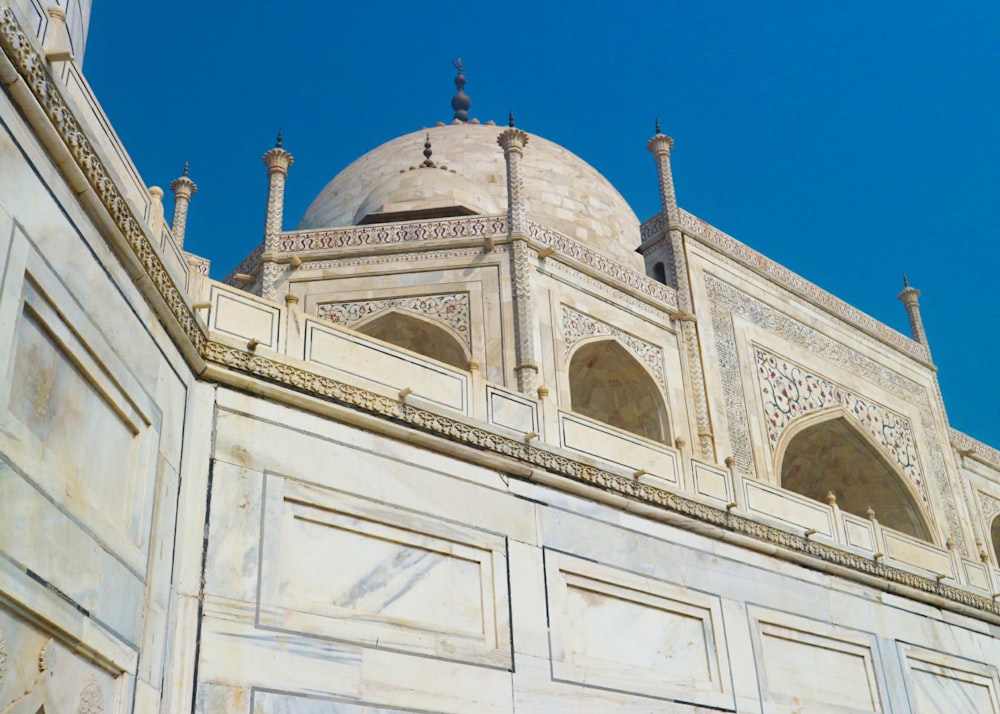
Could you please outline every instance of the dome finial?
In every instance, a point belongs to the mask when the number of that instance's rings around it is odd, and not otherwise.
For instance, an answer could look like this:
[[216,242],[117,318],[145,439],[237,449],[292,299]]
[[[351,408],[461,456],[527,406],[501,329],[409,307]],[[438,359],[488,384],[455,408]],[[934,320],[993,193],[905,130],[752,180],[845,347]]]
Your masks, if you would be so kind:
[[905,272],[903,274],[903,278],[904,288],[908,288],[909,284],[907,276]]
[[469,110],[471,106],[471,101],[464,91],[466,80],[464,73],[464,69],[461,56],[451,63],[456,70],[457,74],[454,81],[457,91],[451,101],[451,106],[454,111],[454,120],[465,123],[469,120]]
[[432,152],[430,139],[428,131],[425,138],[424,149],[423,154],[425,158],[420,167],[423,168],[435,168],[436,166],[435,162],[431,160]]
[[515,127],[515,121],[512,109],[509,112],[508,126],[512,128]]
[[185,160],[185,163],[182,176],[184,177],[188,177],[189,175],[189,162]]
[[283,136],[281,129],[279,129],[277,134],[276,143],[276,148],[282,148]]
[[658,120],[658,116],[655,121],[655,135],[661,135],[662,133],[659,118]]

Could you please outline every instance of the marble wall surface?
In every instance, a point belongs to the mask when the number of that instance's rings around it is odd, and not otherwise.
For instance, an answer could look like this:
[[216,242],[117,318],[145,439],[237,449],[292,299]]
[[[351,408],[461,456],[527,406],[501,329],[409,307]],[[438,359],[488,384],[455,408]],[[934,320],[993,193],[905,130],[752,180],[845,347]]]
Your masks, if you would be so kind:
[[723,711],[756,712],[998,712],[1000,647],[993,626],[706,537],[394,440],[228,390],[218,390],[197,705],[197,712],[476,712]]
[[0,391],[0,712],[51,712],[158,711],[161,702],[168,652],[175,522],[191,373],[133,280],[6,92],[0,96],[0,370],[4,377]]

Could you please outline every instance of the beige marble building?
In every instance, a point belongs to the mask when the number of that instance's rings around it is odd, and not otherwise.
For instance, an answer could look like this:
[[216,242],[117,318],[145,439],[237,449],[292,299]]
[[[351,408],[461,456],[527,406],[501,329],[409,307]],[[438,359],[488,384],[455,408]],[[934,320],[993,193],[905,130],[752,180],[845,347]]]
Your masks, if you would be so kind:
[[469,122],[460,95],[454,123],[402,135],[345,167],[316,198],[296,230],[283,230],[283,192],[293,157],[280,144],[263,155],[270,186],[264,239],[222,283],[208,278],[208,262],[183,250],[188,205],[198,187],[187,173],[172,183],[176,209],[166,221],[159,187],[147,187],[108,123],[81,70],[90,1],[44,8],[34,0],[0,0],[0,599],[0,713],[220,712],[224,714],[788,712],[1000,713],[1000,452],[950,428],[911,287],[901,293],[913,335],[899,334],[676,206],[670,166],[671,139],[657,131],[648,144],[663,210],[643,223],[601,174],[557,144],[519,129]]

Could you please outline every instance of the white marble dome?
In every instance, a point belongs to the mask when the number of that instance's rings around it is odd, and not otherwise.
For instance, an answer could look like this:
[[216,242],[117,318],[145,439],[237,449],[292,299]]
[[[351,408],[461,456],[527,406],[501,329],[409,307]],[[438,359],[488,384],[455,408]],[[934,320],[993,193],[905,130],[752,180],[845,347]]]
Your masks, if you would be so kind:
[[[434,197],[437,213],[429,212],[426,216],[503,213],[507,207],[505,158],[495,139],[504,127],[477,124],[453,124],[413,132],[392,140],[361,156],[340,173],[316,197],[297,228],[301,230],[354,225],[363,222],[392,220],[391,213],[396,209],[401,220],[410,220],[419,204],[418,199]],[[643,261],[635,251],[640,242],[639,220],[623,197],[597,170],[563,147],[531,134],[522,159],[529,219],[576,240],[618,262],[643,271]],[[432,146],[432,161],[447,170],[422,168],[425,137],[429,135]],[[449,190],[467,199],[453,203],[454,212],[448,213],[442,202]],[[423,192],[414,181],[428,181]]]

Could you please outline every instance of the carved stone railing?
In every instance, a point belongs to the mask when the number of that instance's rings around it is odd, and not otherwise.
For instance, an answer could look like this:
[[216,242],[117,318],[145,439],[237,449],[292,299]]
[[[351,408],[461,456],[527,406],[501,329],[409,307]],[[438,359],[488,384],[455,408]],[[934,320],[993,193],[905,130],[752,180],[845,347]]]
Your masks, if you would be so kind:
[[224,284],[233,285],[236,281],[235,276],[240,274],[253,275],[258,269],[261,256],[263,252],[263,243],[261,243],[234,268],[223,280]]
[[278,251],[285,253],[343,248],[380,247],[408,243],[455,239],[484,238],[507,234],[506,216],[477,216],[467,218],[434,220],[415,223],[378,224],[282,233],[278,243]]
[[558,253],[590,268],[627,286],[632,289],[667,305],[670,309],[677,310],[677,295],[675,290],[639,272],[625,266],[553,230],[534,223],[529,223],[529,236],[542,245],[555,249]]
[[[277,248],[279,253],[305,253],[315,251],[361,248],[378,248],[409,244],[461,239],[497,239],[508,234],[506,216],[496,215],[393,224],[379,224],[281,233]],[[588,268],[664,305],[673,310],[677,309],[676,291],[641,273],[617,262],[580,243],[546,227],[529,222],[529,236],[540,245],[554,249],[558,254]],[[222,281],[232,285],[236,274],[255,274],[263,248],[259,246]]]
[[952,446],[962,454],[966,454],[1000,471],[1000,450],[997,449],[975,439],[955,429],[950,429],[950,438]]
[[654,238],[667,229],[667,218],[666,214],[661,212],[655,215],[641,224],[640,231],[641,242],[644,243]]

